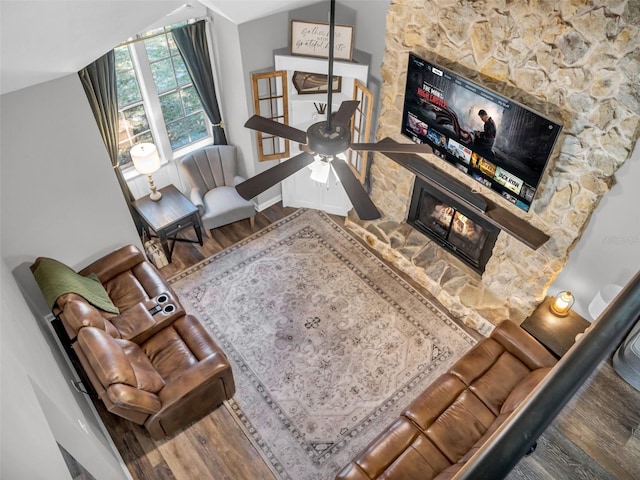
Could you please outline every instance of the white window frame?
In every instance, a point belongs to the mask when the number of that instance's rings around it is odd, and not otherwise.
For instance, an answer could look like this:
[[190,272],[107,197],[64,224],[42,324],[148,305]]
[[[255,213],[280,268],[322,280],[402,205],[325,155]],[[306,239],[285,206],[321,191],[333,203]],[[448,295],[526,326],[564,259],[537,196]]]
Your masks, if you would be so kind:
[[[161,159],[161,165],[163,166],[174,160],[177,160],[197,149],[213,144],[213,134],[211,122],[204,111],[207,131],[208,135],[202,139],[173,151],[171,146],[160,103],[160,96],[157,92],[152,73],[143,37],[139,40],[127,44],[129,50],[134,71],[137,78],[151,133]],[[126,181],[140,175],[135,169],[131,163],[122,166],[122,171]]]

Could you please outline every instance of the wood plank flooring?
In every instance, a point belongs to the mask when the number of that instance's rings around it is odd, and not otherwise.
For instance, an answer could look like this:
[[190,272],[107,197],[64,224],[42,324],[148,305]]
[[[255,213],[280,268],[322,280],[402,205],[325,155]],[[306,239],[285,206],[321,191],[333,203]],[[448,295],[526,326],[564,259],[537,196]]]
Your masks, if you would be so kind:
[[[607,360],[566,407],[538,441],[538,447],[533,454],[521,460],[508,478],[513,480],[570,479],[640,479],[640,394],[616,375]],[[131,423],[106,411],[97,401],[96,407],[131,474],[134,479],[187,480],[198,479],[229,480],[276,480],[274,476],[226,408],[221,407],[177,435],[161,441],[153,441],[144,428]],[[247,219],[215,230],[206,238],[203,246],[179,242],[175,246],[172,263],[160,270],[167,279],[295,211],[277,204],[256,215],[255,226],[252,230]],[[408,276],[399,273],[417,288]]]

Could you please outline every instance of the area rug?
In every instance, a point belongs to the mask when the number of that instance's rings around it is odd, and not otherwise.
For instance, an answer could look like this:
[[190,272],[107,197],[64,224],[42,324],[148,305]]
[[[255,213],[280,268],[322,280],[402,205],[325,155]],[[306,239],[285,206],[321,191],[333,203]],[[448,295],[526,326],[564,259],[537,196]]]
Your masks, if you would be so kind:
[[313,210],[299,210],[290,216],[191,268],[171,280],[187,311],[197,316],[211,331],[232,362],[237,392],[227,406],[273,470],[282,480],[330,480],[415,397],[476,342],[446,314],[413,288],[326,214]]

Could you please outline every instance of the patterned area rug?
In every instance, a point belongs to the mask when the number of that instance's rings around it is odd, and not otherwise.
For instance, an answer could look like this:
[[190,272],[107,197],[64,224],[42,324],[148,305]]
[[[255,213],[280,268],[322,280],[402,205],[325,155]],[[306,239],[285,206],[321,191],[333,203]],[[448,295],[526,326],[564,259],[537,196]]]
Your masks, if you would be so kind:
[[301,210],[172,279],[172,284],[188,311],[198,316],[210,329],[231,360],[238,391],[228,406],[274,471],[282,479],[305,480],[331,479],[415,397],[476,342],[450,319],[450,317],[404,281],[325,214],[312,210]]

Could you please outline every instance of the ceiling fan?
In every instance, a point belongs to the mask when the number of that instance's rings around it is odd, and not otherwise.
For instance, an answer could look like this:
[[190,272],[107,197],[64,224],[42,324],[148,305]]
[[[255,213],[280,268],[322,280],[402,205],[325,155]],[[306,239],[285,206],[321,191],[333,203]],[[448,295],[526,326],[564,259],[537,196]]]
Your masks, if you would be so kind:
[[[245,123],[245,127],[265,133],[281,137],[300,144],[301,153],[237,185],[236,190],[247,201],[314,162],[332,169],[342,184],[358,216],[363,220],[372,220],[380,218],[380,214],[364,188],[347,164],[343,153],[347,150],[413,153],[432,153],[431,147],[425,144],[403,144],[351,143],[350,121],[358,107],[359,101],[351,100],[342,102],[337,112],[332,114],[332,89],[328,87],[327,110],[327,120],[312,124],[306,132],[279,122],[255,114]],[[334,41],[335,19],[335,0],[331,0],[329,34],[328,80],[333,77]]]

